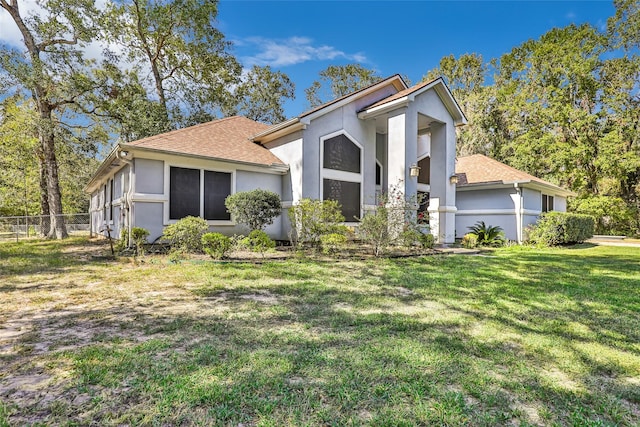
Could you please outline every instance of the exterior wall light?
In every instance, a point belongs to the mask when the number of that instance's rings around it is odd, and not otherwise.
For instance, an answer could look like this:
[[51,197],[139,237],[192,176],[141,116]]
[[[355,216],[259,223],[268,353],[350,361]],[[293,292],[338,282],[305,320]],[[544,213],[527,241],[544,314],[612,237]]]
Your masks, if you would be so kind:
[[452,174],[449,179],[450,183],[451,184],[455,185],[458,184],[459,180],[459,178],[456,174]]
[[413,177],[418,177],[420,172],[420,170],[421,168],[414,163],[410,167],[410,176]]

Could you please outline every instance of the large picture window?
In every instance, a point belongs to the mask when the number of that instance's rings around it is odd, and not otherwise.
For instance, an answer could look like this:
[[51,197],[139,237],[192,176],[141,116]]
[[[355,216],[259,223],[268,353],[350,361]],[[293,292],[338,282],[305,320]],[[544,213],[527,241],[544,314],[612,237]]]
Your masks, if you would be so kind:
[[361,152],[360,148],[356,145],[344,134],[343,134],[324,140],[324,156],[323,161],[324,168],[348,172],[357,173],[361,173],[360,166],[361,162],[360,157]]
[[326,139],[321,139],[322,154],[321,177],[321,188],[323,200],[335,200],[339,202],[346,222],[356,222],[361,216],[362,178],[362,147],[345,133],[329,135]]
[[356,222],[360,216],[360,202],[361,184],[358,182],[341,181],[329,179],[323,179],[323,192],[325,200],[336,200],[341,204],[344,217],[346,222]]
[[217,220],[230,221],[230,215],[226,210],[224,202],[227,196],[231,195],[232,183],[232,174],[227,172],[219,172],[177,167],[170,167],[169,180],[169,220],[178,220],[187,216],[200,216],[207,220]]

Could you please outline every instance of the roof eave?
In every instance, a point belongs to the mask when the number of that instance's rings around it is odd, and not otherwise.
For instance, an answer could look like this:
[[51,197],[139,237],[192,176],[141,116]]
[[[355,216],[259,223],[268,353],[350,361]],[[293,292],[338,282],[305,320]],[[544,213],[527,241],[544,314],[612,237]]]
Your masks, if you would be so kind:
[[244,165],[256,167],[272,169],[284,175],[289,170],[289,166],[283,163],[273,163],[269,164],[252,162],[246,161],[229,159],[218,157],[186,153],[179,152],[168,150],[163,150],[155,148],[140,147],[135,145],[121,144],[121,147],[130,150],[134,153],[137,151],[158,153],[167,155],[171,155],[187,157],[199,159],[211,160]]
[[306,129],[308,122],[302,120],[298,117],[297,117],[273,126],[262,132],[249,138],[252,142],[264,144],[297,131]]
[[122,150],[122,143],[117,143],[101,164],[94,174],[91,177],[88,183],[83,187],[83,192],[88,193],[92,191],[94,186],[97,182],[99,177],[108,169],[113,161],[118,157],[117,153]]
[[492,189],[518,187],[528,187],[539,190],[551,190],[554,194],[566,197],[573,197],[577,194],[570,191],[549,183],[545,183],[533,180],[500,180],[498,181],[479,182],[464,184],[458,184],[456,188],[463,190],[471,190],[479,188]]

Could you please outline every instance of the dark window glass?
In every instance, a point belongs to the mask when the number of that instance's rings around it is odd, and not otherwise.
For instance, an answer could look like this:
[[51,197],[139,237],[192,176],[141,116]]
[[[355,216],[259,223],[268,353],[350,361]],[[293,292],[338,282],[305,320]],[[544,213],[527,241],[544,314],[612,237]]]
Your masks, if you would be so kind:
[[425,184],[430,184],[430,159],[429,157],[425,157],[418,162],[418,165],[420,168],[418,179],[418,183]]
[[553,196],[545,195],[543,193],[542,198],[542,212],[546,212],[553,211],[554,209],[554,200]]
[[183,218],[187,216],[200,216],[200,170],[174,167],[170,167],[170,181],[169,218],[175,220]]
[[204,218],[208,220],[231,220],[230,215],[227,211],[225,204],[225,200],[231,193],[231,173],[204,171]]
[[113,220],[113,216],[114,208],[113,204],[114,194],[114,181],[112,180],[110,180],[110,200],[109,198],[110,203],[109,218],[111,220]]
[[360,183],[334,180],[328,179],[323,179],[323,192],[324,200],[336,200],[341,204],[344,217],[346,222],[354,222],[361,216],[360,209]]
[[323,168],[338,170],[349,172],[360,173],[360,148],[353,143],[346,135],[342,134],[324,141]]
[[382,169],[380,165],[376,162],[375,172],[376,180],[376,185],[378,186],[382,185]]

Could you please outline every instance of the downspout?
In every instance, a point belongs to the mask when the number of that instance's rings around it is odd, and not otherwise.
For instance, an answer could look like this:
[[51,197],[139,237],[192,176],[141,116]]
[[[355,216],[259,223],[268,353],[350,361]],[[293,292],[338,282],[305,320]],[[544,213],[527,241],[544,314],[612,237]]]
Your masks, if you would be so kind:
[[518,205],[516,210],[516,214],[517,234],[518,243],[521,244],[523,240],[523,217],[524,211],[523,200],[523,196],[521,186],[520,188],[517,182],[514,185],[516,192],[518,196]]
[[125,150],[118,150],[118,158],[124,162],[124,163],[129,165],[129,185],[127,190],[124,196],[125,198],[125,203],[127,211],[127,234],[128,238],[127,247],[132,247],[133,243],[132,233],[133,209],[132,196],[134,187],[133,182],[135,175],[134,171],[135,165],[129,152]]

